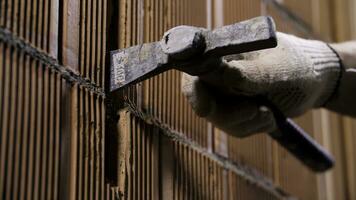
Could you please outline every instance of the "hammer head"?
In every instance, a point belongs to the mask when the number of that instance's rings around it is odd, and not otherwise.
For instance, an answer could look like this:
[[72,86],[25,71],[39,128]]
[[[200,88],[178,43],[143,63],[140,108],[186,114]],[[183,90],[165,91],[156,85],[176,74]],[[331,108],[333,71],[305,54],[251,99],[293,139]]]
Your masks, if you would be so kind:
[[216,29],[212,31],[202,28],[187,26],[179,26],[171,29],[165,33],[161,41],[139,45],[111,52],[111,83],[110,90],[114,91],[130,84],[136,83],[173,68],[183,71],[192,75],[199,75],[215,69],[207,69],[203,66],[192,67],[192,63],[198,60],[203,61],[209,59],[218,59],[223,56],[276,47],[277,43],[274,23],[271,17],[262,16],[256,18]]

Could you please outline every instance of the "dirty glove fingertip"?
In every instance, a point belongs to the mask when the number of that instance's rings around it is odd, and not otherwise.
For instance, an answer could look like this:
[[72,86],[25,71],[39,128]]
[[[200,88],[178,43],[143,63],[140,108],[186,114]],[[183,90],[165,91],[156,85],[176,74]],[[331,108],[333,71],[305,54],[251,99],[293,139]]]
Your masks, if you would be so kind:
[[216,106],[216,102],[214,97],[210,94],[208,90],[200,80],[199,82],[199,78],[195,76],[191,76],[185,73],[183,73],[182,78],[181,89],[183,93],[186,97],[196,114],[201,117],[205,117],[207,116],[212,112],[213,112]]

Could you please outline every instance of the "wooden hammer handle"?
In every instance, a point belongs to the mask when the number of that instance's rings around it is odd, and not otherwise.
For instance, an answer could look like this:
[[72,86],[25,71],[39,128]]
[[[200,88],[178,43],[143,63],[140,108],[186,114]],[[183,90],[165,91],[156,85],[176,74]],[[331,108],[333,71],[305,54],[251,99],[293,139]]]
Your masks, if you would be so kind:
[[[334,160],[332,156],[320,145],[312,138],[300,127],[290,119],[285,117],[283,113],[278,109],[274,106],[267,102],[268,106],[274,114],[275,120],[279,129],[275,131],[268,134],[298,159],[307,166],[311,169],[316,172],[323,172],[331,168],[334,164]],[[263,102],[266,104],[267,101]]]

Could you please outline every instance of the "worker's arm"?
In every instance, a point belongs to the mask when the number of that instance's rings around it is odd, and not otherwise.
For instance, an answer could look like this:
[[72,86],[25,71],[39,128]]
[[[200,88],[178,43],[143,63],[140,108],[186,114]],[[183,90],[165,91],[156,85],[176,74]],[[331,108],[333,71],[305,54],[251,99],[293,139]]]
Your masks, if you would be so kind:
[[331,44],[331,47],[337,52],[341,59],[344,67],[343,73],[341,78],[339,87],[338,87],[334,96],[325,106],[326,108],[342,114],[348,115],[356,118],[356,104],[355,106],[356,98],[356,41],[350,41],[342,43],[335,44]]
[[[223,60],[217,71],[198,78],[184,74],[182,80],[182,90],[198,115],[206,118],[218,127],[228,133],[241,137],[255,133],[274,130],[276,127],[272,112],[261,104],[261,100],[265,98],[289,117],[299,116],[310,109],[324,107],[334,111],[356,117],[356,106],[351,108],[356,100],[355,89],[356,76],[354,71],[356,64],[355,43],[339,44],[328,45],[322,42],[302,39],[288,34],[277,33],[278,43],[277,48],[228,57]],[[341,67],[338,53],[346,68]]]

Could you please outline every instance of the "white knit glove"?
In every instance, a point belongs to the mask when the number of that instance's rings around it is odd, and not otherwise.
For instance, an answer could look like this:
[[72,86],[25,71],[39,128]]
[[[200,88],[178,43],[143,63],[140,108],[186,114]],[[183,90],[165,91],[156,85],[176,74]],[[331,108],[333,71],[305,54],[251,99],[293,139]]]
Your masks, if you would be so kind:
[[271,131],[276,129],[276,124],[271,111],[253,99],[257,96],[264,96],[271,103],[289,117],[293,117],[301,115],[309,109],[320,107],[326,103],[336,89],[340,75],[340,69],[339,58],[329,46],[322,42],[302,39],[291,35],[281,33],[277,33],[278,44],[277,48],[264,50],[233,56],[225,57],[216,71],[200,77],[196,77],[184,74],[182,78],[182,90],[195,111],[199,116],[204,117],[210,121],[219,128],[230,134],[242,137],[258,132]]

